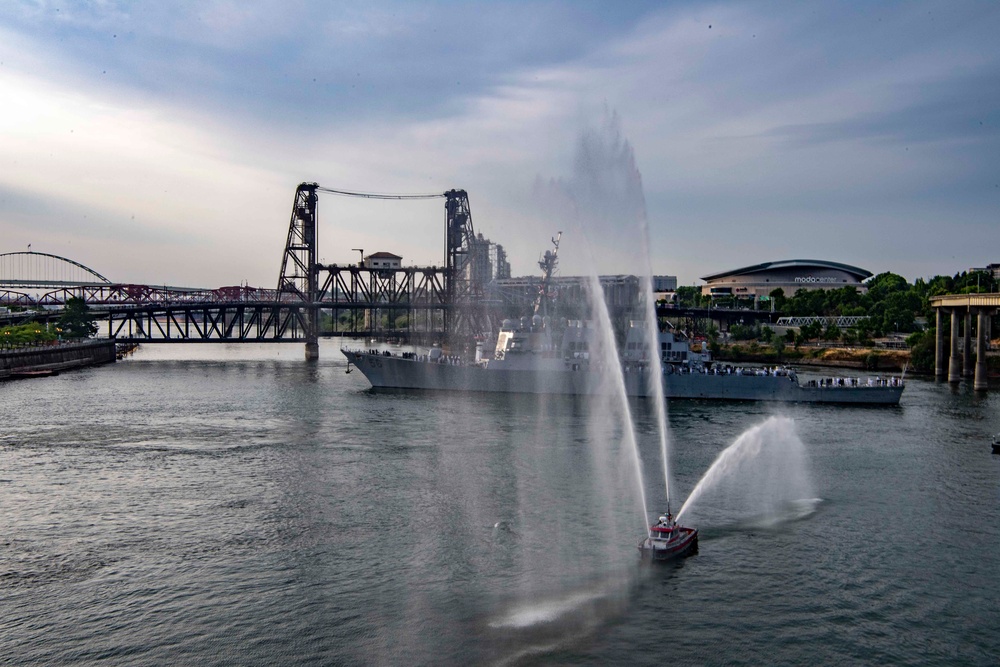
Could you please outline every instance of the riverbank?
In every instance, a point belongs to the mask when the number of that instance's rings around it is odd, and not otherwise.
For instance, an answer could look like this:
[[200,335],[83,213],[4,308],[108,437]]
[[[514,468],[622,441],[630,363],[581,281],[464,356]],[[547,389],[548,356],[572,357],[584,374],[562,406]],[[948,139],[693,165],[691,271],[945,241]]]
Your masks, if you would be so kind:
[[[870,372],[901,372],[905,368],[908,373],[933,373],[933,369],[918,369],[912,363],[910,351],[878,348],[812,347],[803,346],[798,349],[785,349],[780,356],[770,347],[761,346],[756,349],[751,346],[736,344],[721,347],[713,356],[716,361],[730,363],[750,363],[760,365],[793,365],[858,369]],[[1000,356],[990,354],[987,358],[988,376],[993,377],[1000,377]]]
[[0,380],[9,380],[54,375],[62,371],[115,362],[117,344],[112,340],[88,340],[81,342],[60,341],[36,346],[0,351]]

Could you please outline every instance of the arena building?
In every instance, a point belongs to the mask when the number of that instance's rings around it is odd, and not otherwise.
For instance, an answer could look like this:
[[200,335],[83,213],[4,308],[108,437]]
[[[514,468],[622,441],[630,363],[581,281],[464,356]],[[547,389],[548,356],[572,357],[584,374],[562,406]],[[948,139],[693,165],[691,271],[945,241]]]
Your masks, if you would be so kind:
[[829,261],[796,259],[764,263],[701,277],[706,283],[702,288],[702,294],[713,296],[731,296],[753,298],[768,297],[773,290],[781,288],[787,296],[792,296],[798,289],[836,289],[852,285],[861,293],[867,292],[867,287],[862,281],[872,276],[872,272],[853,266]]

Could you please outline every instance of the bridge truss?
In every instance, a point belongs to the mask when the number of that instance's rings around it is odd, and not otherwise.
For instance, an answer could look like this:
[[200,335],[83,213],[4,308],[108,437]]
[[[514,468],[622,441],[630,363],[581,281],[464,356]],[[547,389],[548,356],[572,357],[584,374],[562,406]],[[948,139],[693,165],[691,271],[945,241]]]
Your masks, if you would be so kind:
[[[126,342],[247,341],[274,342],[306,342],[306,357],[313,358],[318,352],[319,336],[389,336],[401,339],[442,340],[496,331],[495,314],[488,312],[485,285],[490,272],[479,265],[485,260],[481,240],[475,237],[467,193],[463,189],[425,195],[383,195],[328,189],[313,183],[301,183],[296,190],[277,286],[274,290],[237,285],[211,290],[113,283],[91,269],[70,260],[43,253],[6,253],[0,259],[22,271],[20,279],[0,272],[0,305],[45,308],[25,315],[40,321],[55,321],[61,314],[56,310],[72,298],[84,299],[101,326],[100,333]],[[377,199],[445,199],[445,263],[444,267],[372,268],[361,265],[325,265],[317,262],[318,193]],[[36,265],[48,260],[49,278],[41,270],[25,280],[23,267]],[[36,295],[16,290],[11,287],[35,289]],[[10,313],[4,319],[15,320],[18,314]]]
[[807,326],[817,322],[828,326],[832,324],[842,329],[853,328],[862,322],[870,319],[866,316],[785,316],[779,318],[776,323],[778,326],[793,327]]
[[[354,312],[349,316],[356,320],[358,310],[362,311],[367,330],[376,330],[384,314],[393,325],[397,315],[405,311],[407,334],[412,333],[417,319],[425,333],[439,333],[440,337],[458,340],[496,329],[495,317],[491,319],[484,306],[484,273],[479,265],[484,259],[477,249],[467,192],[453,189],[441,194],[395,195],[354,192],[321,187],[315,183],[301,183],[296,191],[276,294],[279,303],[301,303],[307,359],[318,355],[318,336],[323,335],[320,314],[323,309],[341,310],[340,305]],[[318,195],[322,192],[351,197],[400,200],[445,198],[445,268],[395,269],[377,269],[360,266],[323,265],[317,262]],[[339,321],[336,311],[332,317]]]
[[[317,265],[317,276],[321,277],[315,301],[309,302],[272,290],[238,286],[207,290],[182,291],[138,285],[114,285],[65,288],[47,293],[37,300],[43,306],[60,306],[73,297],[84,298],[100,324],[100,334],[126,342],[307,342],[314,338],[336,336],[385,336],[408,340],[441,340],[447,314],[452,310],[445,285],[446,269],[439,267],[412,267],[374,270],[356,266],[333,265]],[[62,313],[53,310],[31,313],[35,320],[56,321]]]

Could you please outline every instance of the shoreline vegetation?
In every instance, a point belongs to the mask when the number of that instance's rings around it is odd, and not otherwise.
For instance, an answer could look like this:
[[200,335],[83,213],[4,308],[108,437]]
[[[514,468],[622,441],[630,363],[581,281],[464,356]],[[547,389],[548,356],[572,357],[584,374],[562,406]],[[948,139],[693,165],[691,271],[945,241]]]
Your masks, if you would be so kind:
[[[746,363],[758,365],[791,365],[859,369],[871,372],[905,372],[921,375],[933,375],[933,357],[930,368],[915,366],[911,350],[886,349],[878,348],[802,346],[797,349],[785,349],[780,354],[772,346],[730,344],[717,346],[713,354],[713,362],[736,363]],[[987,369],[989,377],[1000,377],[1000,355],[992,354],[987,356]],[[993,346],[998,347],[995,340]]]
[[[796,364],[863,369],[869,371],[906,371],[921,374],[934,374],[937,312],[930,306],[930,298],[944,294],[997,293],[1000,289],[1000,280],[989,271],[971,270],[950,276],[936,276],[928,280],[920,278],[911,283],[901,276],[888,272],[877,275],[865,282],[863,292],[850,285],[837,289],[798,289],[791,297],[778,287],[757,303],[754,299],[735,295],[704,295],[700,286],[678,287],[677,305],[696,307],[756,308],[762,304],[785,316],[798,318],[809,323],[798,326],[778,326],[763,324],[732,324],[724,334],[711,322],[697,321],[679,325],[705,341],[716,361],[731,363],[746,362],[765,365]],[[1000,376],[1000,357],[998,353],[998,316],[990,320],[990,350],[987,354],[987,372],[992,377]],[[950,318],[942,318],[942,331],[947,348],[951,333]],[[850,326],[841,329],[837,322],[850,322]]]

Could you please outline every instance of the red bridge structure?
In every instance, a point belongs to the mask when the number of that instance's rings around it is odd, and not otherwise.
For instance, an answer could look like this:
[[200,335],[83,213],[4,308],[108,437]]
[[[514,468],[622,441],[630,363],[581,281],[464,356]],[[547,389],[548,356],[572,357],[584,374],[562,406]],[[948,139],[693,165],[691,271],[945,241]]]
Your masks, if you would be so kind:
[[[32,251],[0,253],[0,306],[5,308],[2,318],[8,321],[30,318],[43,321],[58,319],[61,308],[71,297],[85,300],[100,325],[99,335],[131,343],[226,342],[305,342],[307,359],[317,359],[320,336],[389,337],[409,341],[457,340],[497,328],[483,276],[490,274],[477,264],[489,260],[474,232],[467,193],[463,189],[427,195],[379,195],[321,188],[317,183],[303,183],[297,187],[276,289],[236,286],[207,289],[115,283],[88,267],[65,257]],[[439,267],[367,268],[364,263],[345,265],[317,263],[317,224],[318,194],[323,192],[343,196],[377,199],[414,199],[441,198],[445,200],[445,262]]]

